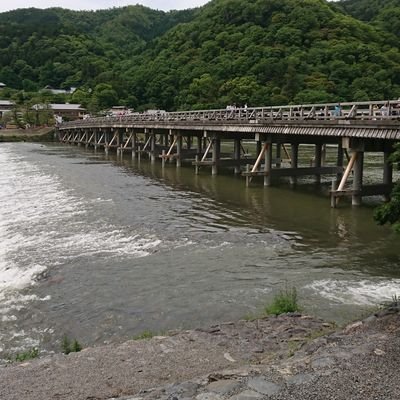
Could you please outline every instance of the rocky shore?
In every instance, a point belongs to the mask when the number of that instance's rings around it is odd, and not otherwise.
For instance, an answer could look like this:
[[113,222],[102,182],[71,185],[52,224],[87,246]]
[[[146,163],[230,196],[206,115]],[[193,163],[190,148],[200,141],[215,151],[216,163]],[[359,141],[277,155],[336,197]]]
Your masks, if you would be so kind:
[[138,400],[160,399],[167,400],[195,400],[306,399],[375,399],[400,400],[400,315],[398,307],[391,307],[341,329],[318,319],[296,313],[254,320],[224,323],[205,329],[177,332],[170,332],[168,336],[160,336],[145,340],[134,340],[118,345],[111,345],[86,349],[82,352],[65,355],[59,354],[22,363],[16,363],[0,368],[0,398],[6,400],[66,399],[77,400],[107,400],[111,399]]

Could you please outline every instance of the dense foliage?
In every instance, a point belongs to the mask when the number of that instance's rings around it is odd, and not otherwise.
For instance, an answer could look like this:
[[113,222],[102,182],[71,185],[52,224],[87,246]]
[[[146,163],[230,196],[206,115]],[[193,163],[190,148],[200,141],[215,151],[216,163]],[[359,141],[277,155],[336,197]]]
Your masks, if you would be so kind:
[[[392,192],[390,201],[378,207],[375,211],[374,217],[377,222],[382,225],[387,224],[393,225],[396,232],[400,233],[400,181],[394,187]],[[391,162],[396,166],[400,167],[400,144],[397,144],[395,151],[391,156]]]
[[366,22],[370,22],[375,26],[383,30],[394,34],[400,38],[400,0],[343,0],[338,4],[343,10],[356,18]]
[[[170,110],[190,108],[224,107],[227,103],[258,105],[395,98],[400,96],[400,59],[399,44],[394,22],[388,29],[370,16],[364,17],[360,14],[366,3],[374,7],[378,0],[346,0],[341,3],[330,3],[324,0],[213,0],[200,9],[166,13],[139,6],[133,6],[93,12],[77,12],[60,9],[39,10],[35,9],[21,10],[0,14],[0,81],[19,92],[4,90],[3,95],[13,96],[17,101],[35,100],[33,93],[47,85],[64,88],[75,86],[79,88],[68,100],[81,103],[94,110],[108,107],[118,103],[138,108],[161,108]],[[400,8],[397,0],[386,0],[389,11],[398,15]]]

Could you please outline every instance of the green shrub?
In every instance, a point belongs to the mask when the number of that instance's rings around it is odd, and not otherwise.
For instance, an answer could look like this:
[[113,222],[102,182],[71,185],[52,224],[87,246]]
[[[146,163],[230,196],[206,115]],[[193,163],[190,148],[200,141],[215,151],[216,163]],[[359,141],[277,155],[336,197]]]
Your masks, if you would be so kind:
[[280,291],[274,298],[271,304],[265,308],[266,313],[270,315],[278,315],[290,312],[300,311],[301,309],[298,304],[297,299],[297,291],[295,287],[290,288],[286,287],[285,289]]
[[62,347],[62,351],[64,354],[68,354],[72,352],[78,352],[82,350],[82,345],[75,339],[74,338],[71,343],[71,340],[65,335],[64,335],[61,346]]
[[150,339],[155,336],[153,332],[149,331],[145,331],[138,335],[133,337],[133,340],[137,340]]
[[39,356],[39,352],[38,348],[34,348],[21,353],[17,353],[15,357],[15,361],[21,362],[24,361],[36,358]]

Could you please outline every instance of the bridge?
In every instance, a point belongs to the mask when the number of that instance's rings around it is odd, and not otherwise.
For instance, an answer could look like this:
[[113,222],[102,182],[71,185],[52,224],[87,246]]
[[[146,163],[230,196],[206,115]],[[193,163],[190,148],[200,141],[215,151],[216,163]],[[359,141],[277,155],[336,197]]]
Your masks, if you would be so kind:
[[[291,183],[296,184],[298,176],[314,176],[316,182],[320,184],[322,175],[333,176],[330,194],[332,207],[336,207],[340,197],[351,197],[353,205],[360,205],[363,196],[382,195],[387,199],[392,189],[393,171],[389,159],[394,143],[400,140],[400,99],[387,101],[330,103],[247,108],[238,108],[229,106],[225,109],[169,112],[158,110],[143,113],[86,119],[63,123],[57,126],[59,140],[65,143],[83,145],[97,149],[102,148],[107,153],[114,149],[120,156],[129,151],[133,158],[147,156],[153,164],[159,158],[164,168],[166,162],[175,162],[178,168],[184,163],[192,164],[197,175],[201,169],[211,168],[212,175],[217,175],[220,168],[229,168],[245,177],[248,186],[255,177],[262,177],[265,187],[282,177],[289,177]],[[365,152],[379,152],[383,154],[382,169],[382,181],[375,184],[363,185],[364,156]],[[308,165],[299,165],[299,149],[301,145],[314,146],[314,154]],[[330,162],[325,158],[327,146],[335,148],[335,163]],[[251,144],[255,150],[253,154],[245,151],[243,143]]]

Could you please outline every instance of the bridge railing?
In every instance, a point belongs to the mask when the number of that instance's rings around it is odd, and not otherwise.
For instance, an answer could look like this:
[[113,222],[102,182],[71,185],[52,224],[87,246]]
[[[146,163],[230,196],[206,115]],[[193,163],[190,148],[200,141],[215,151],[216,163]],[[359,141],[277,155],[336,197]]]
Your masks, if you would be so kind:
[[343,119],[374,120],[379,120],[400,119],[400,98],[399,100],[363,102],[323,103],[319,104],[297,105],[262,107],[248,107],[238,108],[229,106],[225,109],[200,110],[169,112],[161,111],[155,112],[134,113],[127,115],[91,118],[75,121],[62,123],[58,127],[63,128],[85,126],[99,126],[103,125],[107,126],[117,124],[129,125],[136,122],[155,122],[206,121],[230,121],[242,123],[262,123],[268,121],[283,121],[322,120],[320,121]]

